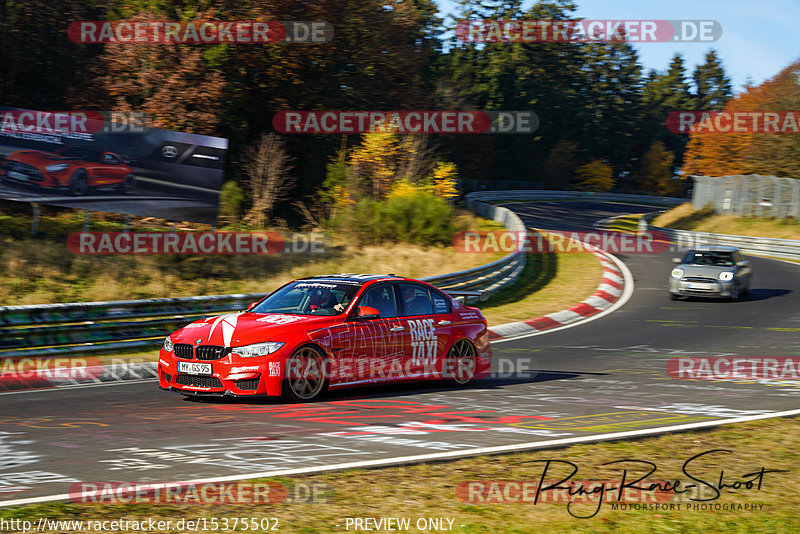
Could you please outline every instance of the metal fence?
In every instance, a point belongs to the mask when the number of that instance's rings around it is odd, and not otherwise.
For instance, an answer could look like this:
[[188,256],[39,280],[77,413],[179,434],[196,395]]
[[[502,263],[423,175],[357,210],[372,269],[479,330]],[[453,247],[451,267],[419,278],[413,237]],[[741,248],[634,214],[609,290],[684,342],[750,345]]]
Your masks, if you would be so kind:
[[750,216],[770,218],[785,218],[789,217],[800,218],[800,180],[793,178],[779,178],[772,176],[748,175],[718,177],[690,176],[695,180],[692,201],[694,209],[700,209],[710,204],[716,213],[740,216]]

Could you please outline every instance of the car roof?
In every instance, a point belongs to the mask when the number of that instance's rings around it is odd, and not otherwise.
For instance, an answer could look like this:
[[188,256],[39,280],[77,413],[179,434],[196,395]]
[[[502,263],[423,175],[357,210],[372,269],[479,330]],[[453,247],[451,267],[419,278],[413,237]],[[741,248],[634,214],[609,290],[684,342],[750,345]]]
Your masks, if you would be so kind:
[[378,280],[412,280],[406,278],[397,276],[393,274],[367,274],[345,273],[336,273],[338,274],[321,275],[306,277],[298,280],[329,281],[333,281],[352,284],[362,285],[366,283]]
[[706,246],[701,246],[693,248],[692,251],[699,252],[734,252],[740,250],[736,247],[719,245],[708,245]]

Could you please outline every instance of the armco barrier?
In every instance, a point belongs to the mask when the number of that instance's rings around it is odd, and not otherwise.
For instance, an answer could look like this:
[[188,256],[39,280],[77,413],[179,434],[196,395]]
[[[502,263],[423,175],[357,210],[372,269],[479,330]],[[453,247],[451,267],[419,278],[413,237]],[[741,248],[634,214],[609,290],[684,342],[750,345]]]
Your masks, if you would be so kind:
[[[106,352],[156,349],[166,334],[193,320],[214,314],[242,310],[251,302],[264,297],[263,293],[242,294],[121,301],[12,306],[0,307],[0,358],[31,356],[41,357],[68,356]],[[501,259],[479,267],[422,279],[446,291],[466,291],[477,292],[479,296],[466,298],[483,300],[493,293],[514,283],[521,275],[525,265],[525,254],[513,253]],[[476,212],[500,222],[511,232],[526,232],[522,221],[510,210],[474,201]]]
[[769,238],[700,232],[658,227],[648,224],[657,214],[648,214],[643,219],[648,230],[662,232],[674,242],[687,248],[706,245],[721,245],[739,247],[745,254],[763,255],[800,261],[800,240],[796,240]]

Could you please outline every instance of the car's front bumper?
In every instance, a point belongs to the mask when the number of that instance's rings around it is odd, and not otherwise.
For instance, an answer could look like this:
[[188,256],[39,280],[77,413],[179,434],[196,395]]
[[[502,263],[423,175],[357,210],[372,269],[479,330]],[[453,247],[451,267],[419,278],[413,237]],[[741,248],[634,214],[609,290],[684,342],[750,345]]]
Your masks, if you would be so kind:
[[[283,366],[273,358],[262,357],[254,358],[255,361],[244,361],[229,354],[221,359],[204,361],[177,358],[172,352],[168,353],[161,348],[158,366],[159,388],[179,392],[187,395],[234,396],[279,396],[281,392],[282,372]],[[211,364],[212,370],[211,375],[197,375],[178,371],[179,362]]]
[[732,290],[734,286],[734,281],[725,281],[717,280],[705,282],[699,282],[687,280],[685,278],[679,279],[670,276],[669,283],[669,292],[674,295],[685,296],[695,296],[715,298],[730,298]]

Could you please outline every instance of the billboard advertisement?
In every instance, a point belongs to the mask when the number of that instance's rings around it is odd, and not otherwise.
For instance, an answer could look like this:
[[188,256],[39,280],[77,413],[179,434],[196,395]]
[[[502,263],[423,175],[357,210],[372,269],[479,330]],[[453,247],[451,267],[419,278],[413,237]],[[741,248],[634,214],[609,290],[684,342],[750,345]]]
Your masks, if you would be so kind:
[[142,114],[83,111],[34,111],[0,106],[0,199],[161,218],[212,224],[216,222],[220,189],[223,180],[228,139],[146,127]]

